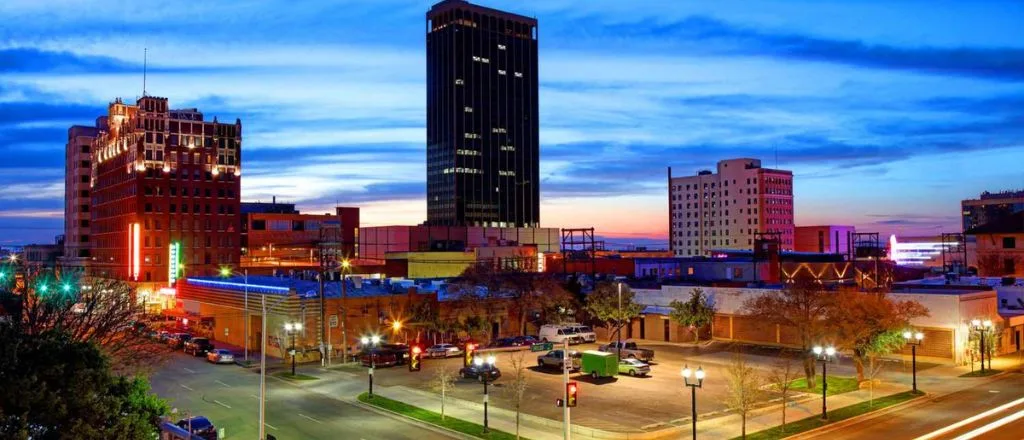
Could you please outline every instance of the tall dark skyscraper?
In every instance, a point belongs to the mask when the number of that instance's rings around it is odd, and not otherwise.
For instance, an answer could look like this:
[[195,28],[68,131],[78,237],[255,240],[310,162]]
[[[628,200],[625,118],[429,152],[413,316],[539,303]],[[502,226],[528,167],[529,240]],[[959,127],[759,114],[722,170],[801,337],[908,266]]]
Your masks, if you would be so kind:
[[536,19],[475,5],[461,0],[446,0],[434,5],[427,14],[427,224],[504,227],[533,227],[539,224],[539,129],[538,106],[538,47]]

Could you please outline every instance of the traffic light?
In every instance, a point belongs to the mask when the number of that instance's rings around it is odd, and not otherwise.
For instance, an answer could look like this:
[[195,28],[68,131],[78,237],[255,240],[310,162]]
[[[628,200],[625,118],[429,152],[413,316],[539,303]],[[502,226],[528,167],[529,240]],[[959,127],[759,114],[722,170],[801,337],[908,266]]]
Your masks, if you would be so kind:
[[422,351],[421,347],[417,345],[413,345],[410,349],[410,354],[409,371],[412,372],[421,370],[421,359]]
[[467,367],[471,366],[474,352],[476,348],[475,344],[470,343],[466,343],[465,349],[464,366]]
[[578,387],[577,382],[568,382],[566,386],[567,386],[567,399],[566,406],[571,407],[577,407],[577,401]]

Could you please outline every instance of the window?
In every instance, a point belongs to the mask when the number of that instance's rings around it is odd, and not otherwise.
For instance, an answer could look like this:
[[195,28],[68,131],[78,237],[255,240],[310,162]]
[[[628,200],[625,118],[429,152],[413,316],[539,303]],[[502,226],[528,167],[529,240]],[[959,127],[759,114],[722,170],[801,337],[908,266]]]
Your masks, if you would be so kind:
[[506,50],[506,46],[502,44],[498,44],[497,47],[500,50]]
[[462,79],[456,79],[455,82],[456,85],[464,85],[464,80]]
[[1014,258],[1005,258],[1003,262],[1003,270],[1004,274],[1008,275],[1012,275],[1016,272],[1015,267],[1015,262]]
[[1016,248],[1016,238],[1014,237],[1003,237],[1002,242],[1002,248],[1005,249],[1012,249]]
[[469,113],[473,113],[473,107],[467,106],[464,107],[464,112]]

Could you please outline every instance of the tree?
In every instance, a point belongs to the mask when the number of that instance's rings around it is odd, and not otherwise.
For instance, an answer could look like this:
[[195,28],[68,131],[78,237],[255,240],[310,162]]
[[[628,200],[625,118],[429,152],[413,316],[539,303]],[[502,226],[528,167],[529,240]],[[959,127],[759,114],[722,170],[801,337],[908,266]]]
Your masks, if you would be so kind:
[[5,310],[19,310],[21,319],[15,321],[24,333],[31,334],[41,334],[51,330],[60,330],[76,341],[95,343],[111,360],[113,368],[118,372],[141,373],[160,363],[169,351],[166,345],[157,343],[139,332],[131,331],[131,323],[143,316],[143,307],[134,288],[122,281],[97,279],[80,280],[70,274],[58,277],[49,272],[40,272],[26,277],[26,290],[17,296],[8,291],[4,291],[1,299]]
[[760,389],[762,378],[752,366],[748,365],[744,356],[740,353],[735,353],[727,369],[728,393],[725,401],[728,408],[737,412],[741,418],[741,437],[745,439],[746,431],[746,422],[747,416],[759,399]]
[[622,326],[627,325],[635,317],[639,316],[643,310],[643,306],[635,302],[635,295],[628,285],[621,284],[621,309],[619,305],[619,284],[606,282],[598,284],[594,290],[586,297],[585,310],[596,320],[601,322],[609,331],[609,339],[614,339],[614,335],[620,334]]
[[873,406],[874,388],[874,383],[877,377],[881,372],[884,366],[884,364],[880,358],[883,353],[873,352],[874,351],[867,353],[867,362],[865,366],[865,375],[869,385],[869,407]]
[[699,332],[701,328],[711,325],[714,319],[716,307],[713,301],[705,293],[701,288],[694,288],[691,292],[690,297],[687,301],[683,302],[676,300],[671,301],[669,305],[671,309],[670,318],[679,324],[689,327],[694,335],[694,342],[699,343]]
[[771,384],[771,388],[780,393],[782,401],[782,421],[781,428],[783,433],[785,433],[786,421],[787,401],[788,395],[792,387],[792,382],[800,375],[794,365],[793,358],[781,352],[778,359],[772,365],[767,379]]
[[109,361],[95,343],[78,340],[66,331],[52,330],[30,333],[13,323],[1,323],[0,328],[0,353],[5,359],[0,365],[0,380],[4,385],[0,395],[0,438],[23,439],[65,439],[155,438],[157,425],[168,408],[166,402],[150,393],[148,382],[141,378],[115,375],[111,370]]
[[532,311],[545,310],[556,305],[566,306],[572,303],[571,295],[565,290],[564,285],[549,274],[533,272],[518,266],[500,268],[490,263],[480,263],[467,268],[460,278],[451,283],[449,288],[460,301],[461,306],[467,313],[482,316],[489,316],[491,305],[506,304],[510,313],[514,327],[519,334],[525,334],[528,314]]
[[829,319],[839,346],[852,352],[859,382],[865,380],[865,365],[870,355],[881,356],[891,353],[902,348],[905,343],[901,333],[910,325],[910,320],[928,315],[928,309],[916,301],[895,301],[886,296],[884,292],[872,293],[860,292],[853,290],[840,290],[834,294],[834,302],[829,311]]
[[443,421],[445,418],[445,405],[447,398],[447,394],[454,386],[457,377],[455,372],[447,365],[442,364],[436,371],[434,377],[432,385],[434,389],[441,393],[441,417]]
[[511,399],[516,413],[516,439],[520,439],[520,422],[521,410],[525,394],[528,388],[528,377],[527,372],[528,366],[526,359],[525,352],[521,351],[510,353],[510,362],[512,375],[511,380],[506,383],[505,391]]

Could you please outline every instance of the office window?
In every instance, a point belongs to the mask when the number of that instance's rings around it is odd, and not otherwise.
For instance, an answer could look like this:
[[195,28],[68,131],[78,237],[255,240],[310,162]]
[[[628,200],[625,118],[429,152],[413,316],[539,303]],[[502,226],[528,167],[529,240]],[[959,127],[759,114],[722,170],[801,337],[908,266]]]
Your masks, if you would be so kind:
[[1002,247],[1005,249],[1012,249],[1016,248],[1016,238],[1014,237],[1003,237],[1002,242]]

